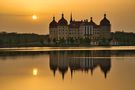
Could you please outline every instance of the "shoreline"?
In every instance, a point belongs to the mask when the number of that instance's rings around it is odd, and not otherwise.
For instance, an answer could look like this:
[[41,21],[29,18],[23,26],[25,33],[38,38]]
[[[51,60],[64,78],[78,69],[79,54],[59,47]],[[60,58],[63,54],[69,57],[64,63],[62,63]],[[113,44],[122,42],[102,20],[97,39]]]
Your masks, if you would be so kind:
[[72,45],[60,45],[46,44],[40,44],[38,45],[8,45],[0,46],[0,48],[15,48],[28,47],[113,47],[126,46],[135,46],[135,45],[80,45],[76,44]]
[[5,48],[0,48],[0,50],[1,52],[6,51],[39,51],[43,52],[48,51],[105,51],[109,50],[112,51],[110,50],[115,51],[122,51],[123,50],[125,51],[128,50],[126,51],[130,50],[134,51],[135,50],[135,46],[95,46],[91,47],[19,47]]

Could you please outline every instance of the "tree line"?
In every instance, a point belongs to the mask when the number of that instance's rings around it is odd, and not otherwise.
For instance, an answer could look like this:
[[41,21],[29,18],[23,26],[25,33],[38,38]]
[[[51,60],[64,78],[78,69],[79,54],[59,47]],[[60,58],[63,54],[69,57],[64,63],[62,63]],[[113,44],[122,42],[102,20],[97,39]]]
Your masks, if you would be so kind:
[[[29,33],[23,33],[21,34],[17,33],[13,33],[1,32],[0,35],[0,47],[30,47],[51,46],[82,46],[80,45],[90,46],[90,44],[91,40],[88,38],[83,39],[79,38],[81,39],[76,39],[76,40],[72,38],[70,38],[66,41],[63,39],[62,39],[58,42],[54,38],[53,42],[56,42],[52,45],[49,38],[49,35],[40,35],[32,33],[31,34]],[[112,32],[111,34],[111,38],[110,40],[106,40],[104,39],[99,42],[101,46],[108,46],[110,41],[114,40],[117,41],[119,46],[135,46],[135,33],[126,32],[122,32],[118,31],[120,32]]]
[[11,33],[1,32],[0,35],[0,47],[16,47],[23,46],[21,47],[26,46],[24,47],[29,46],[44,46],[45,42],[47,41],[48,35],[40,35],[32,33],[31,34],[25,33],[21,34],[15,33]]

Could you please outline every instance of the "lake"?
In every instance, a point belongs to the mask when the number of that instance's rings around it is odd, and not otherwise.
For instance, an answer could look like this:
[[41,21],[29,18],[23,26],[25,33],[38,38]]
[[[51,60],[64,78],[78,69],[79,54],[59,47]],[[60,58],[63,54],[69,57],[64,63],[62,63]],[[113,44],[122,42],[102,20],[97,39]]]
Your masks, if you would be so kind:
[[81,48],[75,47],[70,48],[64,47],[39,47],[19,48],[1,48],[0,51],[0,90],[135,90],[135,46],[122,46],[124,47],[119,46],[120,47],[79,47]]

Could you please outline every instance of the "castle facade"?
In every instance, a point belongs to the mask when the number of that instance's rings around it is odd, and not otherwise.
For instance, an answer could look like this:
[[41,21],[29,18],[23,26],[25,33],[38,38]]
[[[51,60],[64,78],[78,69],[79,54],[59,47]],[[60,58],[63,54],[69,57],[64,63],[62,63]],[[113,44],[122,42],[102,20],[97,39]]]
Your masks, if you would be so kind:
[[99,25],[98,25],[94,22],[92,16],[90,20],[86,19],[86,20],[77,21],[73,20],[72,13],[71,15],[69,25],[68,22],[64,17],[64,15],[63,13],[61,19],[57,22],[54,16],[52,21],[49,25],[49,34],[50,42],[53,43],[60,43],[60,42],[69,44],[70,43],[79,43],[77,44],[81,43],[81,41],[85,40],[87,42],[91,45],[98,45],[101,43],[99,42],[104,42],[108,41],[108,43],[111,37],[111,24],[109,20],[107,19],[106,14],[104,14],[104,18],[101,20]]

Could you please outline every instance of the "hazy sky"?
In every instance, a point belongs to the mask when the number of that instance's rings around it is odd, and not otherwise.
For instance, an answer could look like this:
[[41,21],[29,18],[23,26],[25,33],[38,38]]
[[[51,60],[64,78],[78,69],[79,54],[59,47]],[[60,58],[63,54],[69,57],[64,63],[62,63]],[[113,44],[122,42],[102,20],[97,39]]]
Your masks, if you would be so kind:
[[[52,19],[52,16],[55,15],[57,20],[59,20],[63,11],[64,14],[68,21],[69,19],[71,11],[73,13],[73,17],[75,20],[90,19],[91,15],[92,16],[94,20],[98,25],[103,16],[103,14],[106,13],[108,18],[111,22],[112,26],[112,31],[118,31],[123,30],[127,32],[135,32],[135,0],[0,0],[0,31],[14,32],[25,33],[30,33],[47,34],[48,32],[48,27],[49,23]],[[37,20],[32,20],[32,15],[35,14],[39,17],[38,18]]]

